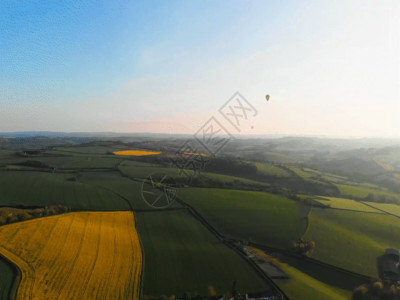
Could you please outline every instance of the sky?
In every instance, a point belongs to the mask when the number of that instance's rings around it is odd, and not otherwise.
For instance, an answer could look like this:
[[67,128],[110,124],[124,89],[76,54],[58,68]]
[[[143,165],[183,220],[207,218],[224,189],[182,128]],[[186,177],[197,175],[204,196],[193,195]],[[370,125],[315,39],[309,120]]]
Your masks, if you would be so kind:
[[[396,0],[276,1],[206,0],[194,1],[25,1],[4,0],[0,2],[0,132],[29,131],[194,133],[201,129],[211,117],[230,134],[269,134],[356,137],[400,137],[400,2]],[[239,128],[220,113],[237,91],[243,96],[252,109],[247,119],[242,116]]]

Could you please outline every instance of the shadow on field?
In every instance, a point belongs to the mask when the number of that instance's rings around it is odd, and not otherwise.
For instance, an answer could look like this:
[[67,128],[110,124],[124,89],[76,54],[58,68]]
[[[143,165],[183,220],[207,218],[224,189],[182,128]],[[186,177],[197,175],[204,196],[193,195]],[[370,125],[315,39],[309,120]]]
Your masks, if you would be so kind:
[[365,283],[366,281],[358,277],[354,276],[350,273],[343,272],[339,270],[332,269],[300,258],[290,257],[283,254],[276,254],[276,256],[281,262],[286,263],[312,277],[317,279],[322,282],[335,287],[346,290],[352,290],[356,287],[360,285]]

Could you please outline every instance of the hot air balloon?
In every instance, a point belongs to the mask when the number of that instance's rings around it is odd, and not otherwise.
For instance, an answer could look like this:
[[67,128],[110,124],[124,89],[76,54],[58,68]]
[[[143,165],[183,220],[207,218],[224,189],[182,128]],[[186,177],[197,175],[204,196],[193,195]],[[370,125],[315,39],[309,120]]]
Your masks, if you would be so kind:
[[268,93],[266,96],[266,100],[269,101],[270,97],[270,95]]

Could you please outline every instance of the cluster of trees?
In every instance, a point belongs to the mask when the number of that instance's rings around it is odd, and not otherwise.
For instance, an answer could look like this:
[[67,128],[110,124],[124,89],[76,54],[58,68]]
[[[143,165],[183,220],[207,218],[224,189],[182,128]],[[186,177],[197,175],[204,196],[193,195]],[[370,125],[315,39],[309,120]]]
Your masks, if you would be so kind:
[[369,193],[366,197],[362,199],[362,200],[370,202],[387,203],[396,203],[399,201],[393,196],[379,195],[375,195],[371,193]]
[[313,251],[315,247],[315,242],[311,240],[309,241],[303,239],[299,239],[299,240],[293,243],[295,251],[300,254],[305,255],[311,254]]
[[28,161],[17,163],[16,165],[24,166],[29,167],[35,168],[48,169],[52,169],[54,168],[44,162],[33,160],[28,160]]
[[205,167],[205,172],[211,172],[224,174],[234,176],[252,178],[256,177],[258,171],[256,166],[254,164],[243,161],[237,158],[231,157],[218,157],[216,158],[210,158]]
[[43,208],[29,209],[22,209],[4,208],[0,208],[0,225],[4,225],[6,224],[18,222],[41,217],[54,215],[64,213],[71,211],[70,207],[60,204],[54,205],[47,206]]
[[380,280],[369,283],[362,285],[356,288],[353,292],[352,296],[352,300],[400,300],[400,286],[392,285],[384,285]]

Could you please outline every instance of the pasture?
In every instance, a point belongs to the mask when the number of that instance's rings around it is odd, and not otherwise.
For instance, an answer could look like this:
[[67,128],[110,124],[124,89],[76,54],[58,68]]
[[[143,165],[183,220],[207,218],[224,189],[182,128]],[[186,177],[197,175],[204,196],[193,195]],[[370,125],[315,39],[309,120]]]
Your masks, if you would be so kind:
[[15,297],[16,288],[17,272],[16,267],[12,265],[9,261],[0,256],[0,299],[14,299]]
[[339,189],[342,195],[346,196],[350,196],[362,199],[368,197],[366,196],[372,195],[379,200],[381,198],[391,199],[397,202],[398,203],[400,203],[400,195],[381,190],[373,189],[360,186],[349,185],[337,184],[337,186]]
[[17,205],[30,206],[42,206],[58,204],[62,204],[70,207],[74,210],[97,210],[101,211],[112,210],[129,210],[129,206],[126,201],[114,193],[105,189],[100,186],[95,186],[76,181],[76,174],[65,174],[42,172],[8,171],[0,171],[0,205],[5,206],[13,206]]
[[313,200],[318,202],[331,208],[341,209],[348,210],[352,210],[364,212],[368,212],[381,213],[381,212],[367,205],[363,204],[363,202],[353,200],[349,199],[332,197],[314,197]]
[[139,299],[140,277],[142,262],[142,254],[132,213],[128,212],[91,212],[87,213],[71,213],[63,215],[33,220],[0,227],[0,253],[18,266],[22,273],[22,277],[17,293],[17,299]]
[[309,208],[294,201],[278,195],[260,192],[216,189],[188,188],[178,189],[178,196],[191,205],[211,224],[219,231],[223,234],[229,237],[245,240],[250,240],[254,242],[281,248],[290,248],[293,241],[298,239],[304,234],[307,224],[306,216]]
[[[92,186],[95,188],[103,189],[112,193],[118,196],[127,206],[129,201],[130,206],[135,210],[145,210],[152,209],[144,201],[142,198],[141,189],[143,180],[132,180],[126,177],[121,176],[118,172],[82,172],[78,182]],[[181,207],[178,203],[174,202],[171,207]]]
[[327,263],[362,274],[375,277],[377,276],[376,263],[376,258],[384,253],[386,248],[400,248],[400,219],[390,215],[330,209],[322,209],[313,207],[309,215],[309,225],[307,231],[304,236],[305,239],[314,240],[316,245],[311,257]]
[[396,204],[382,203],[380,203],[364,202],[368,205],[387,213],[400,217],[400,205]]
[[[265,261],[269,261],[270,262],[284,272],[288,279],[273,279],[274,281],[290,299],[302,300],[317,299],[345,300],[350,299],[351,295],[350,291],[327,284],[319,280],[322,276],[321,271],[313,277],[285,261],[274,258],[268,255],[263,251],[252,247],[251,250],[256,252],[259,257]],[[307,266],[307,271],[314,266]],[[337,276],[336,280],[341,280]]]
[[184,291],[193,296],[199,294],[203,296],[210,295],[210,287],[212,286],[218,296],[231,290],[233,281],[237,281],[238,292],[259,292],[271,289],[240,256],[220,241],[195,219],[184,210],[177,211],[165,211],[143,212],[136,213],[137,227],[144,251],[144,279],[143,294],[149,296],[173,295],[182,297]]
[[256,162],[254,163],[257,168],[258,173],[263,175],[265,176],[284,177],[290,177],[291,175],[288,171],[278,166],[272,164]]

